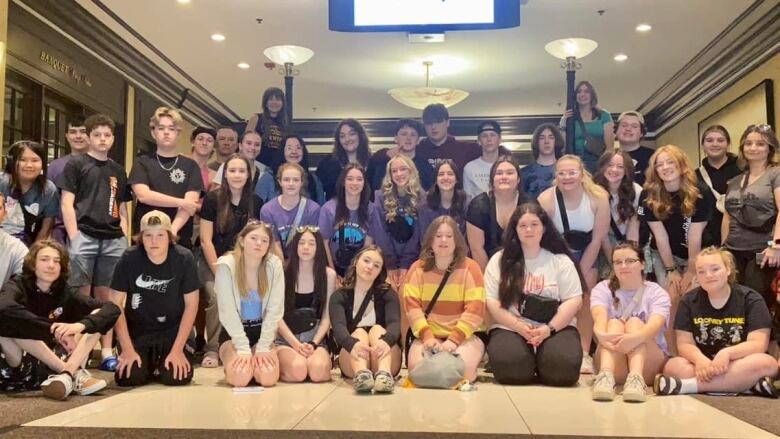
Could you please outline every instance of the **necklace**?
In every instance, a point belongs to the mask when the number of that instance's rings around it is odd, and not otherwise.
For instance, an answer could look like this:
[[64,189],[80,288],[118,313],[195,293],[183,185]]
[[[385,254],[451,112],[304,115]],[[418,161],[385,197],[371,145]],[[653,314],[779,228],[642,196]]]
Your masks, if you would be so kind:
[[169,168],[167,168],[161,163],[159,154],[155,154],[158,164],[163,170],[168,171],[170,172],[176,165],[178,161],[179,155],[176,156],[176,158],[173,163]]

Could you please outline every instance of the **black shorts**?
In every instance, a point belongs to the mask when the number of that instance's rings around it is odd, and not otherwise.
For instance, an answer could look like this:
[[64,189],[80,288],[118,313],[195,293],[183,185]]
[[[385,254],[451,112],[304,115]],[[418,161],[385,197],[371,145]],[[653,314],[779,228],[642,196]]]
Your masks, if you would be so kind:
[[[260,337],[262,328],[262,320],[254,320],[252,321],[242,321],[243,328],[245,333],[249,340],[250,347],[254,347],[258,341]],[[220,346],[227,341],[231,340],[230,336],[223,326],[220,333],[218,344]]]

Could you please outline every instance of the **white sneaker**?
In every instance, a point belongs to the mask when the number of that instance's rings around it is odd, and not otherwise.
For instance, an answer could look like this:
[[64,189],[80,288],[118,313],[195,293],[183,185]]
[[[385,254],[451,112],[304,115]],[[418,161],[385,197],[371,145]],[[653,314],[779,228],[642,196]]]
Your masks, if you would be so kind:
[[592,387],[592,399],[595,401],[612,401],[615,396],[615,380],[613,375],[611,372],[601,371],[595,378]]
[[76,373],[74,381],[75,381],[74,392],[79,395],[83,396],[90,395],[104,389],[107,385],[105,380],[95,378],[85,369],[81,368]]
[[45,397],[57,400],[65,400],[70,394],[73,391],[74,387],[73,379],[69,373],[61,373],[54,375],[50,375],[46,380],[41,383],[41,389]]
[[588,354],[583,354],[583,355],[580,372],[582,374],[593,374],[594,372],[593,360],[591,356]]
[[643,377],[637,374],[628,374],[626,381],[623,387],[623,400],[626,402],[644,402],[646,399],[646,391],[647,387]]

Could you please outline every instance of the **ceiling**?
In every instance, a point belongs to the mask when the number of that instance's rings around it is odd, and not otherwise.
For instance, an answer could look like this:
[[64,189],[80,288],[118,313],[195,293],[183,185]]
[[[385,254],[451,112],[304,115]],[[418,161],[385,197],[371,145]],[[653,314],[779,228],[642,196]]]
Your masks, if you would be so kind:
[[[264,47],[289,43],[313,48],[315,56],[299,68],[301,74],[295,78],[295,118],[389,117],[418,116],[419,112],[397,103],[386,92],[388,88],[424,85],[422,60],[434,60],[434,85],[462,88],[472,93],[467,100],[451,108],[452,116],[542,115],[560,113],[565,96],[565,75],[558,61],[543,51],[546,42],[565,37],[587,37],[600,43],[595,52],[583,59],[577,78],[593,81],[601,104],[612,113],[636,108],[751,4],[751,0],[530,0],[521,7],[521,26],[505,30],[448,32],[444,44],[409,44],[405,33],[341,33],[328,31],[328,2],[324,0],[193,0],[184,6],[175,0],[102,0],[103,4],[145,38],[189,76],[244,118],[259,110],[259,97],[267,86],[283,87],[283,79],[276,71],[265,69]],[[76,1],[186,86],[190,82],[130,34],[91,0]],[[438,60],[449,60],[453,68],[451,72],[437,72]],[[636,25],[649,22],[654,28],[644,35],[635,31]],[[212,33],[223,33],[227,40],[218,43],[209,39]],[[612,59],[618,53],[626,53],[630,59],[620,64]],[[251,64],[248,70],[236,68],[241,61]]]

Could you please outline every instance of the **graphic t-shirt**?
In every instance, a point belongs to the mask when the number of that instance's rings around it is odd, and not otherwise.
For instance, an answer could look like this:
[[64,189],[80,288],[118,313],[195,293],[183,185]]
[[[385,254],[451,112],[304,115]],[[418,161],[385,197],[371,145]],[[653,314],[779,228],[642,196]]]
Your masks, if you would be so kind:
[[555,165],[541,165],[536,162],[532,162],[532,163],[520,169],[520,173],[524,192],[530,197],[536,199],[543,191],[552,186]]
[[725,305],[720,310],[713,307],[706,292],[700,286],[684,295],[679,304],[674,325],[675,329],[692,333],[696,345],[704,355],[711,359],[723,348],[736,345],[747,340],[748,334],[753,331],[766,328],[772,330],[772,318],[764,300],[757,292],[741,285],[732,285],[731,293]]
[[75,195],[74,204],[78,229],[82,232],[94,238],[101,239],[112,239],[122,237],[123,233],[120,224],[120,203],[133,200],[127,184],[127,177],[123,167],[111,159],[104,161],[99,160],[87,154],[71,158],[57,182],[59,188]]
[[37,184],[33,184],[23,195],[19,190],[11,190],[11,176],[5,173],[0,173],[0,191],[5,197],[6,218],[0,226],[4,230],[11,235],[18,238],[27,244],[31,244],[41,225],[43,218],[54,218],[58,215],[60,208],[58,191],[55,185],[47,179],[42,194]]
[[[192,191],[200,194],[203,190],[203,185],[198,164],[193,160],[182,155],[175,157],[162,157],[153,153],[151,156],[147,155],[137,157],[129,177],[128,182],[131,186],[135,184],[143,184],[148,186],[150,190],[178,198],[184,198],[185,194]],[[149,205],[138,200],[133,217],[133,230],[139,230],[140,222],[143,215],[153,210],[159,210],[167,214],[173,222],[177,212],[178,208],[161,207]],[[180,244],[189,248],[193,230],[193,221],[191,217],[178,233]]]
[[221,233],[218,217],[218,212],[217,191],[212,191],[207,194],[203,202],[201,210],[201,219],[209,221],[213,223],[213,229],[212,242],[215,248],[217,257],[221,256],[228,251],[232,250],[236,242],[236,238],[243,228],[247,223],[249,219],[259,219],[260,215],[260,211],[263,204],[262,200],[256,195],[252,193],[253,202],[251,215],[248,215],[246,207],[241,205],[237,206],[231,203],[230,208],[232,211],[234,220],[231,227],[227,230]]
[[[365,245],[365,241],[369,236],[373,238],[376,233],[377,220],[379,215],[374,204],[370,203],[367,207],[367,218],[365,223],[361,223],[358,212],[352,209],[349,213],[349,219],[343,226],[343,241],[341,236],[342,229],[336,226],[336,215],[337,199],[332,199],[322,206],[319,213],[319,226],[321,234],[328,244],[334,264],[339,268],[344,269],[348,268],[349,261],[339,261],[339,246],[343,243],[345,255],[353,254]],[[339,262],[347,262],[345,264]]]
[[463,173],[463,186],[464,190],[469,196],[473,198],[480,194],[489,191],[489,180],[490,170],[493,165],[493,163],[485,161],[480,157],[466,164]]
[[284,134],[282,126],[276,118],[265,119],[262,114],[259,114],[257,124],[255,130],[261,137],[262,146],[259,154],[257,160],[275,171],[284,160],[284,152],[281,144]]
[[627,152],[632,159],[634,167],[634,182],[640,185],[644,185],[646,175],[646,171],[649,166],[649,161],[655,150],[644,146],[641,146],[635,150]]
[[[673,209],[666,219],[662,220],[658,219],[646,203],[647,193],[643,192],[640,197],[637,214],[640,222],[661,222],[666,230],[673,255],[688,260],[688,233],[691,223],[708,222],[711,218],[712,212],[715,208],[715,201],[713,196],[706,186],[698,184],[701,197],[696,200],[693,215],[689,217],[683,216],[680,208],[682,201],[680,193],[676,192],[671,194]],[[711,237],[706,234],[706,228],[702,238],[702,249],[713,244]],[[652,239],[651,248],[657,249],[656,239]]]
[[[529,295],[533,294],[558,300],[562,302],[574,297],[582,295],[582,286],[574,262],[565,254],[554,254],[545,249],[542,249],[535,259],[525,259],[525,270],[524,293]],[[500,266],[503,249],[491,257],[486,267],[484,280],[487,299],[499,300],[499,284],[502,276]],[[517,304],[515,304],[507,309],[514,315],[535,326],[541,324],[521,316]],[[494,322],[491,328],[511,329]],[[576,325],[576,317],[568,325]]]
[[184,311],[184,294],[198,294],[199,283],[195,261],[191,252],[180,245],[174,245],[169,248],[167,259],[159,266],[150,261],[142,247],[134,246],[127,250],[117,263],[111,285],[111,289],[127,293],[124,311],[128,324],[128,328],[131,338],[135,339],[145,334],[163,332],[178,328]]

